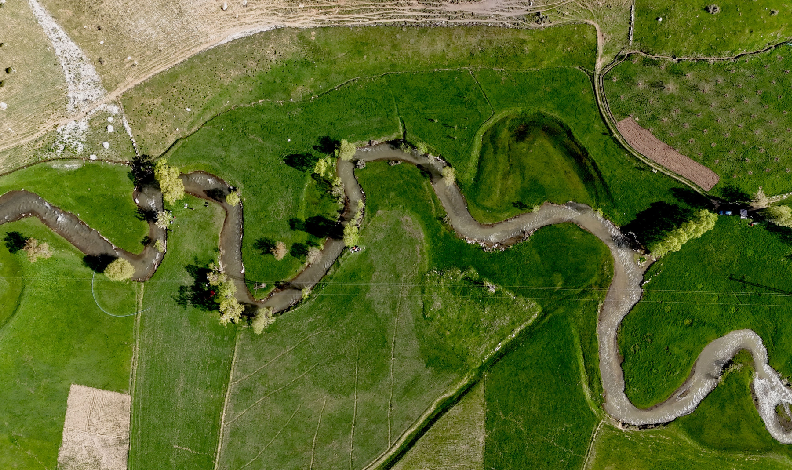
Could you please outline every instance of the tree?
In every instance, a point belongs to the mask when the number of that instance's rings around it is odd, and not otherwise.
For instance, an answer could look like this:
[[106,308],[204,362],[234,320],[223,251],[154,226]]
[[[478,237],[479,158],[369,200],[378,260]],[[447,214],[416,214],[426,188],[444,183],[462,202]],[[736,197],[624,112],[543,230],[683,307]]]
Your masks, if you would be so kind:
[[700,210],[695,213],[693,218],[667,233],[664,237],[653,243],[648,247],[654,256],[659,259],[669,252],[674,252],[679,251],[684,244],[690,240],[697,238],[713,228],[717,220],[717,216],[713,213],[706,210]]
[[167,210],[157,212],[155,225],[160,228],[164,230],[168,228],[172,223],[174,218],[171,212]]
[[770,222],[776,225],[792,228],[792,207],[782,205],[780,206],[772,206],[763,211],[764,214]]
[[760,187],[755,194],[752,199],[751,203],[752,207],[759,209],[765,208],[769,205],[769,201],[767,197],[763,191],[761,187]]
[[232,206],[237,206],[240,202],[240,197],[238,191],[231,191],[226,197],[226,203]]
[[165,244],[162,240],[159,239],[155,242],[154,246],[157,251],[161,253],[164,253],[166,249],[166,245]]
[[183,183],[179,176],[180,172],[178,168],[168,165],[166,159],[162,158],[156,162],[154,169],[154,175],[160,186],[165,201],[172,204],[184,197],[185,191]]
[[338,151],[338,155],[341,160],[346,161],[350,161],[354,156],[357,150],[354,144],[350,143],[346,139],[342,139]]
[[260,307],[257,311],[257,313],[252,322],[252,326],[255,334],[259,335],[270,325],[275,322],[275,318],[273,314],[273,309],[270,307]]
[[444,166],[441,171],[443,180],[447,186],[452,186],[455,182],[455,168],[448,166]]
[[358,245],[360,241],[359,228],[352,220],[344,227],[343,234],[343,241],[347,247],[353,247]]
[[241,318],[241,314],[245,308],[233,297],[227,297],[222,299],[221,299],[219,307],[221,325],[226,325],[229,323],[238,323]]
[[429,150],[427,144],[423,142],[419,142],[416,147],[417,147],[418,152],[423,155],[428,154]]
[[118,282],[128,280],[134,275],[135,269],[130,262],[125,259],[118,258],[105,267],[104,274],[110,279]]
[[31,263],[35,262],[40,258],[50,258],[52,254],[47,243],[41,243],[34,238],[28,238],[23,249],[27,253],[28,259]]
[[316,247],[310,247],[308,251],[307,258],[307,262],[308,264],[312,264],[320,260],[321,259],[321,255],[322,253],[320,248]]

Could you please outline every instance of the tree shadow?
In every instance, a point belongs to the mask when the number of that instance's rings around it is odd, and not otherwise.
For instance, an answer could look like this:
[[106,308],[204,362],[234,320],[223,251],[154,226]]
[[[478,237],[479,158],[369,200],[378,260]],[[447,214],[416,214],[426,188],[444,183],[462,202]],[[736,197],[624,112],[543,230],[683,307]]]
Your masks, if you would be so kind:
[[332,138],[328,136],[322,136],[319,140],[318,144],[312,147],[314,150],[321,153],[330,155],[334,153],[340,146],[340,141]]
[[297,153],[288,155],[283,158],[283,162],[287,165],[299,171],[303,171],[304,172],[313,170],[320,157],[314,155],[310,153],[306,152],[304,153]]
[[516,202],[512,202],[512,206],[515,208],[522,210],[524,210],[528,209],[528,205],[520,201],[514,201]]
[[225,202],[226,197],[229,193],[228,189],[213,188],[205,191],[205,193],[209,198],[218,202]]
[[16,231],[12,231],[7,233],[4,238],[5,245],[11,254],[16,253],[25,247],[27,241],[27,237],[24,237],[21,233]]
[[309,249],[308,244],[299,243],[295,243],[291,246],[289,254],[293,257],[298,258],[302,258],[307,256]]
[[698,208],[707,208],[712,206],[711,202],[708,198],[689,188],[672,188],[670,191],[674,198],[691,207]]
[[157,212],[153,209],[138,207],[136,210],[136,219],[147,222],[155,222],[156,220]]
[[109,264],[118,258],[116,256],[108,254],[101,254],[99,255],[85,255],[83,258],[83,264],[93,271],[97,273],[103,273]]
[[148,155],[141,155],[139,156],[135,156],[130,163],[130,169],[128,176],[135,186],[139,187],[156,184],[156,180],[154,176],[154,165],[153,158]]
[[646,209],[638,214],[635,219],[623,227],[622,232],[626,234],[633,233],[639,243],[645,247],[663,238],[666,234],[691,218],[693,214],[692,209],[682,207],[662,201],[658,201],[653,203]]
[[262,255],[272,254],[274,249],[276,248],[276,241],[270,238],[263,237],[258,239],[254,242],[254,248],[260,251]]
[[[780,226],[769,222],[768,221],[765,225],[767,231],[779,238],[779,239],[786,244],[792,245],[792,228]],[[792,253],[787,257],[792,260]]]
[[337,221],[320,215],[316,215],[305,220],[305,227],[304,231],[320,239],[329,238],[341,239],[343,236],[343,226]]
[[731,185],[725,185],[721,190],[722,199],[728,202],[734,203],[737,202],[746,202],[751,200],[751,196],[735,186]]
[[191,306],[207,311],[217,310],[217,304],[214,300],[216,290],[216,286],[211,286],[208,280],[208,276],[211,271],[208,267],[202,266],[196,264],[186,265],[185,268],[192,278],[193,282],[189,285],[185,285],[179,286],[178,292],[174,297],[174,301],[180,306],[184,308]]

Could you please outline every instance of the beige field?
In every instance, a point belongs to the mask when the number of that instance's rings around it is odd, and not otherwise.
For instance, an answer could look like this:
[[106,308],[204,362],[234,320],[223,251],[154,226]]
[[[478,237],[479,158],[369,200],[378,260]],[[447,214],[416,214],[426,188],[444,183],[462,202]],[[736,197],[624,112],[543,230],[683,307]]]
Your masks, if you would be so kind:
[[125,470],[127,465],[129,442],[130,411],[131,399],[130,395],[72,384],[68,399],[62,442],[58,458],[59,470]]
[[[50,44],[42,29],[37,22],[27,2],[20,0],[9,0],[0,11],[0,43],[4,43],[0,50],[0,81],[4,82],[0,90],[0,100],[5,106],[0,105],[0,142],[6,147],[28,139],[40,129],[47,126],[49,122],[64,118],[66,113],[66,83],[62,70]],[[7,67],[12,67],[16,70],[12,74],[5,73]]]

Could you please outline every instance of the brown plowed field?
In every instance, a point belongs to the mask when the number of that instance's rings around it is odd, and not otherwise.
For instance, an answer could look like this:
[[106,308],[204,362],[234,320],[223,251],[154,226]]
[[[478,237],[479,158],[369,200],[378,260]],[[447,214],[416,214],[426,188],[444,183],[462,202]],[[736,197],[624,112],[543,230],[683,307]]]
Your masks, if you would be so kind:
[[651,160],[680,175],[707,191],[711,190],[719,182],[719,177],[715,172],[680,153],[665,143],[658,139],[650,132],[641,127],[632,117],[628,117],[617,123],[617,128],[622,135],[633,148]]

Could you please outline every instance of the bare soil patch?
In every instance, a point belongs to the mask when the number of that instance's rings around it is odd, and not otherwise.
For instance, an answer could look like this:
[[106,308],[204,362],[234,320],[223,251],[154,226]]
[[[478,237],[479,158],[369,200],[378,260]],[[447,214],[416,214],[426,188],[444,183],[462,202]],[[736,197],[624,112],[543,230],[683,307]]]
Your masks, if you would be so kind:
[[59,468],[63,470],[125,470],[127,466],[129,443],[130,409],[131,401],[130,395],[72,384],[69,395],[61,445],[58,458]]
[[617,123],[617,128],[622,135],[633,148],[651,160],[691,181],[708,192],[719,182],[719,177],[716,173],[679,152],[657,138],[650,132],[642,127],[631,117],[628,117]]

